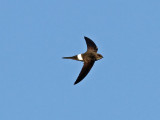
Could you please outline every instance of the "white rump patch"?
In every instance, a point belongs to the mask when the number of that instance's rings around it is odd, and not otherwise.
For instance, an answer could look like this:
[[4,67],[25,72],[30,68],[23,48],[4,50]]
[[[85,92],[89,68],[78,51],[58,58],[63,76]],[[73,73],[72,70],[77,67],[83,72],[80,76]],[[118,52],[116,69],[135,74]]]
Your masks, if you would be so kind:
[[77,55],[78,59],[79,60],[83,60],[82,55],[80,54]]

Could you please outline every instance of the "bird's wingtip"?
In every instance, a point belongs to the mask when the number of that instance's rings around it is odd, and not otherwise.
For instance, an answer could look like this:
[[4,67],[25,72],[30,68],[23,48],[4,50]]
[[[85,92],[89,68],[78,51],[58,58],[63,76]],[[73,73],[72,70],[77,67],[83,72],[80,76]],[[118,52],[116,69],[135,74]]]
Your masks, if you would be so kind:
[[80,82],[75,81],[74,84],[75,85]]

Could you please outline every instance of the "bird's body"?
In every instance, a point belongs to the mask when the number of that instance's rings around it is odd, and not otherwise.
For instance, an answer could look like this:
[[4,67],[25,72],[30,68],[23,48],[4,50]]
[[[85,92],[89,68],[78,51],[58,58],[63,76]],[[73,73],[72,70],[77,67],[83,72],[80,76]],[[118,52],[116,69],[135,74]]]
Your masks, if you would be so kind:
[[87,51],[85,53],[76,55],[71,57],[62,57],[65,59],[71,59],[81,61],[85,62],[84,63],[83,67],[77,79],[74,84],[76,84],[80,82],[88,73],[92,67],[95,61],[96,61],[103,58],[104,57],[100,54],[97,54],[98,49],[94,42],[90,39],[86,37],[84,37],[86,41],[87,47]]

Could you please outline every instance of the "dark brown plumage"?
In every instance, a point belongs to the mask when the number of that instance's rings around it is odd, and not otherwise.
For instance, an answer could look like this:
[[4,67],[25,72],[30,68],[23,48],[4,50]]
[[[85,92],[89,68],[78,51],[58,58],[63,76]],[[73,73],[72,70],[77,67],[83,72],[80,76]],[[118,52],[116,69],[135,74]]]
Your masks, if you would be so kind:
[[70,57],[62,57],[65,59],[71,59],[81,61],[85,62],[84,63],[84,64],[80,73],[77,79],[74,84],[74,85],[78,83],[85,78],[86,75],[88,74],[95,62],[96,61],[103,58],[104,57],[100,54],[97,54],[98,49],[96,45],[92,40],[87,37],[84,37],[84,38],[86,41],[87,47],[87,51],[85,53],[77,55]]

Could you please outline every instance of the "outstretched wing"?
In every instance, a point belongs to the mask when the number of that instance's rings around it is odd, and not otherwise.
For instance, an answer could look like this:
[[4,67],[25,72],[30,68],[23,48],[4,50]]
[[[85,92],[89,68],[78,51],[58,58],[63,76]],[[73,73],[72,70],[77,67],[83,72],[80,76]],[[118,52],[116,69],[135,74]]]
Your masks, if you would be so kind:
[[95,61],[91,61],[87,63],[85,61],[83,67],[77,79],[74,84],[74,85],[78,83],[82,80],[83,80],[86,75],[87,75],[94,64]]
[[87,47],[87,51],[92,51],[97,52],[98,50],[97,46],[96,45],[92,40],[87,37],[84,37],[84,38],[86,41]]

